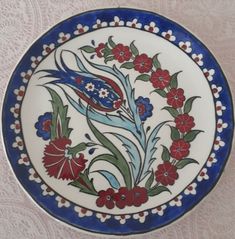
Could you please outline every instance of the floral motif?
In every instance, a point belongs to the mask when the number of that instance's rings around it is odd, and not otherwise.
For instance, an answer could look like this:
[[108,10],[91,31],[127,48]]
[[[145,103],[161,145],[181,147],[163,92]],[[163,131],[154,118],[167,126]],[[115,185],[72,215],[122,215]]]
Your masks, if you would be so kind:
[[56,44],[52,43],[48,45],[44,44],[43,47],[42,55],[45,56],[52,52],[52,51],[55,47],[55,45]]
[[110,215],[103,213],[96,213],[96,217],[102,222],[104,222],[112,217],[110,216],[112,215]]
[[59,208],[66,207],[66,208],[70,207],[70,202],[66,200],[62,197],[58,196],[55,197],[57,198],[55,198],[58,203],[58,206]]
[[177,88],[179,89],[173,88],[167,93],[167,103],[173,107],[174,108],[180,108],[182,107],[185,100],[184,91],[182,88]]
[[12,128],[17,135],[21,130],[21,126],[19,120],[16,120],[13,125],[12,123],[10,126],[11,130]]
[[114,56],[115,59],[118,60],[119,63],[123,63],[122,62],[130,60],[130,59],[132,55],[128,46],[124,46],[123,44],[117,44],[112,50],[112,52]]
[[196,190],[197,184],[195,183],[190,184],[187,188],[186,188],[184,192],[186,196],[187,195],[192,194],[192,195],[196,195]]
[[103,22],[99,19],[97,19],[96,22],[97,23],[93,25],[92,28],[96,29],[104,27],[107,27],[108,25],[108,23],[107,22]]
[[17,102],[17,104],[15,104],[15,106],[10,108],[10,111],[14,114],[12,115],[16,118],[18,118],[20,111],[20,106]]
[[18,163],[22,165],[23,164],[27,166],[31,165],[30,164],[28,156],[26,154],[22,153],[20,156],[20,160],[19,158]]
[[159,32],[159,28],[157,26],[155,22],[150,22],[149,25],[145,25],[144,28],[145,30],[150,32],[157,33]]
[[95,89],[95,85],[92,83],[87,83],[85,87],[87,91],[94,91]]
[[141,54],[137,56],[136,57],[133,62],[134,66],[134,69],[140,73],[146,73],[150,71],[152,67],[152,59],[150,58],[145,54]]
[[99,92],[99,96],[100,98],[104,98],[108,97],[109,93],[109,91],[107,89],[101,88]]
[[168,207],[166,205],[162,205],[160,206],[159,206],[155,208],[154,207],[151,211],[152,214],[158,214],[159,216],[163,216],[164,214],[164,210]]
[[98,47],[94,49],[96,50],[95,51],[98,57],[101,58],[103,57],[103,51],[105,48],[105,44],[103,43],[99,43]]
[[[42,56],[36,56],[38,57],[32,56],[31,59],[32,62],[31,65],[32,68],[36,68],[38,66],[42,59]],[[30,75],[31,77],[32,72],[32,70]]]
[[35,127],[37,130],[37,135],[45,140],[46,140],[50,139],[51,135],[51,129],[52,113],[50,112],[46,112],[45,114],[38,117],[38,121],[35,123]]
[[159,164],[155,173],[155,177],[156,181],[160,183],[165,186],[169,185],[173,185],[174,184],[176,179],[178,179],[179,176],[177,172],[177,168],[169,162],[164,162],[163,164]]
[[207,161],[207,167],[211,167],[213,164],[217,162],[217,159],[215,157],[215,153],[212,153],[209,157]]
[[83,26],[82,24],[78,24],[77,27],[78,28],[74,31],[74,35],[79,35],[84,33],[88,31],[89,29],[89,27],[87,26]]
[[113,217],[121,223],[119,224],[124,224],[127,222],[125,221],[131,218],[131,216],[129,215],[121,215],[119,216],[115,216]]
[[93,212],[85,208],[77,206],[75,206],[74,209],[78,214],[78,215],[80,218],[92,216],[93,214]]
[[25,86],[20,86],[19,89],[15,89],[14,92],[15,96],[16,94],[16,98],[19,102],[20,101],[23,99],[25,92]]
[[30,79],[32,74],[32,70],[28,70],[27,72],[21,72],[21,76],[23,81],[23,83],[28,83],[28,82]]
[[175,119],[176,127],[181,133],[185,133],[188,132],[195,126],[194,119],[193,117],[188,115],[189,114],[179,114]]
[[96,201],[96,205],[99,207],[101,207],[105,206],[109,209],[110,209],[114,208],[115,204],[114,201],[114,197],[115,193],[113,189],[112,188],[108,188],[106,191],[102,190],[98,192],[98,197]]
[[142,187],[137,186],[132,189],[133,197],[133,201],[132,205],[136,206],[137,207],[138,207],[147,202],[148,200],[147,189],[143,187]]
[[140,29],[142,26],[142,24],[138,22],[138,19],[134,18],[136,19],[134,19],[131,21],[127,21],[126,25],[129,27],[136,28]]
[[200,66],[204,65],[203,64],[203,60],[202,62],[203,56],[202,54],[198,54],[198,55],[194,53],[193,55],[192,53],[192,59]]
[[121,19],[117,16],[115,16],[114,19],[114,21],[110,22],[109,26],[110,25],[111,26],[115,26],[115,27],[119,26],[123,26],[124,25],[124,21],[120,20]]
[[68,41],[70,39],[71,35],[68,33],[65,34],[64,32],[60,32],[59,35],[59,37],[57,41],[58,43],[62,43]]
[[218,119],[217,124],[217,130],[220,134],[223,130],[223,129],[228,127],[228,124],[223,122],[223,120],[222,119]]
[[141,121],[144,121],[148,118],[152,116],[153,105],[150,102],[149,98],[145,98],[141,96],[139,96],[135,102],[137,106]]
[[37,183],[41,183],[42,180],[41,179],[36,171],[32,168],[30,168],[28,172],[29,172],[29,180],[31,181],[35,181]]
[[122,187],[120,188],[119,188],[118,192],[113,195],[115,196],[113,196],[116,203],[116,206],[121,209],[122,209],[126,206],[131,206],[133,202],[133,195],[132,191],[128,190],[126,187]]
[[168,70],[157,69],[156,71],[151,74],[150,80],[154,88],[160,89],[164,89],[165,87],[169,86],[171,78],[171,77]]
[[42,194],[44,196],[49,196],[47,195],[51,196],[54,196],[55,193],[54,192],[50,187],[45,184],[42,184],[41,187],[42,191],[43,189]]
[[225,142],[223,141],[222,140],[220,136],[217,136],[214,142],[214,150],[216,150],[216,151],[220,149],[220,147],[221,147],[225,146]]
[[204,67],[203,72],[205,76],[208,80],[208,81],[212,81],[213,79],[213,75],[215,74],[215,70],[213,69],[207,70],[209,69],[205,68]]
[[78,157],[73,155],[69,153],[69,147],[72,143],[70,139],[63,137],[65,138],[60,138],[50,141],[50,142],[45,148],[44,152],[43,163],[46,169],[48,174],[52,177],[54,177],[60,179],[76,179],[79,177],[79,173],[83,171],[85,168],[85,164],[87,161],[82,153],[80,153]]
[[173,142],[170,148],[170,152],[172,157],[178,160],[180,160],[185,157],[188,156],[189,152],[190,144],[183,139],[181,139],[177,140],[173,141]]
[[219,93],[221,92],[222,88],[223,87],[217,86],[214,84],[211,85],[212,92],[215,98],[219,98]]
[[174,206],[181,207],[182,205],[182,201],[181,201],[183,197],[184,196],[180,195],[176,197],[171,201],[169,203],[170,206]]
[[23,150],[24,146],[23,141],[21,138],[22,137],[17,136],[15,139],[15,141],[12,145],[13,148],[18,148],[19,150]]
[[184,42],[180,41],[179,43],[179,47],[187,53],[190,53],[192,51],[191,44],[189,41]]
[[168,30],[167,32],[162,32],[162,34],[161,35],[166,39],[170,41],[175,41],[176,39],[177,38],[173,35],[172,30]]
[[207,168],[203,168],[199,174],[197,178],[197,179],[199,182],[203,180],[208,180],[209,178],[208,174],[207,173]]
[[222,106],[222,102],[220,101],[216,101],[216,112],[218,116],[222,116],[224,110],[226,110],[226,108],[223,104]]
[[146,218],[146,215],[147,217],[149,213],[146,211],[142,212],[140,212],[136,214],[133,215],[133,218],[137,220],[139,220],[140,223],[144,223]]

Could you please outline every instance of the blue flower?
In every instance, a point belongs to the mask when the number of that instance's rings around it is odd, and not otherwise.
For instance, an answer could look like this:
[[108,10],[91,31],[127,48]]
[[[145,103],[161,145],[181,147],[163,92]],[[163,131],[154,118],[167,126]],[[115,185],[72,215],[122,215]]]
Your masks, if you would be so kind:
[[137,97],[139,98],[135,100],[136,105],[137,105],[141,121],[145,121],[147,118],[152,116],[153,105],[150,103],[150,99],[146,97],[147,98],[145,98],[141,96],[139,97]]
[[37,130],[37,136],[41,137],[45,140],[46,140],[50,139],[51,135],[51,129],[52,113],[50,112],[46,112],[45,114],[38,117],[38,121],[35,123],[35,127]]

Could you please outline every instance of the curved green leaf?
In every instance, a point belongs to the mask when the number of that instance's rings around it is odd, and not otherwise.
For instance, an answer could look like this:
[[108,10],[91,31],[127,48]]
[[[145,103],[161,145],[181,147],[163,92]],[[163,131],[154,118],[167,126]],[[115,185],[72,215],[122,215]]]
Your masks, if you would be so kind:
[[135,56],[139,55],[139,52],[137,48],[134,44],[134,41],[132,41],[130,45],[130,48],[133,55]]
[[147,74],[142,74],[138,76],[137,76],[135,80],[136,82],[138,80],[147,82],[148,81],[150,80],[150,76]]
[[145,184],[145,187],[148,191],[150,189],[152,184],[154,180],[154,172],[152,171],[148,179]]
[[161,156],[163,161],[165,162],[170,160],[170,154],[168,148],[167,150],[167,146],[166,148],[163,144],[162,146],[163,148],[162,155]]
[[114,48],[116,45],[112,39],[113,36],[111,36],[108,38],[108,42],[111,47]]
[[148,196],[155,196],[165,191],[166,192],[172,193],[171,192],[167,187],[163,186],[155,186],[148,191]]
[[192,105],[195,99],[200,98],[202,97],[199,96],[195,96],[190,98],[185,102],[184,109],[184,113],[189,113],[191,111]]
[[134,68],[134,63],[132,62],[127,62],[123,63],[120,67],[121,68],[130,69]]
[[186,165],[194,163],[199,164],[197,161],[191,158],[185,158],[183,159],[182,159],[175,164],[177,165],[175,165],[177,169],[181,169],[185,167]]
[[161,68],[161,65],[158,59],[158,55],[161,53],[157,53],[159,54],[154,55],[152,59],[153,61],[153,65],[156,69]]
[[178,79],[177,78],[179,73],[183,72],[181,71],[174,73],[171,77],[170,87],[173,88],[177,88],[178,86]]
[[192,142],[196,137],[199,133],[204,132],[200,130],[191,130],[191,131],[187,133],[184,137],[184,140],[187,142]]
[[176,117],[179,115],[179,112],[174,108],[167,106],[163,108],[161,108],[168,111],[171,115],[171,116],[175,118]]
[[180,139],[180,134],[177,128],[169,125],[169,126],[171,130],[171,138],[173,141],[176,140]]
[[86,52],[87,53],[94,53],[95,52],[95,48],[91,46],[87,45],[80,48],[80,49]]
[[165,91],[160,89],[156,89],[150,93],[155,92],[161,96],[165,98],[166,98],[166,94],[167,95]]

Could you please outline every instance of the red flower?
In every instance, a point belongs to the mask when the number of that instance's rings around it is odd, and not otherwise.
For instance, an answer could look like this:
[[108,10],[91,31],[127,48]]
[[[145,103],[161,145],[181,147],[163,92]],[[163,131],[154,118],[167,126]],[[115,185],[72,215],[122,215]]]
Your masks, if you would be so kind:
[[103,57],[103,51],[105,47],[105,44],[103,43],[99,43],[98,47],[95,49],[95,51],[98,57],[101,58]]
[[148,200],[147,189],[143,187],[142,187],[137,186],[132,189],[133,199],[132,205],[137,206],[135,207],[139,207],[142,204],[147,202]]
[[163,89],[169,85],[171,78],[169,74],[169,71],[167,70],[157,69],[155,73],[154,71],[151,75],[151,76],[150,80],[154,88],[157,88],[162,90]]
[[176,88],[172,88],[167,94],[167,103],[173,107],[174,108],[178,108],[182,107],[185,99],[184,92],[185,91],[181,88],[177,89]]
[[112,50],[112,54],[113,54],[115,59],[118,60],[119,63],[123,63],[122,62],[130,60],[130,59],[132,55],[132,53],[130,51],[128,46],[124,46],[123,44],[117,44]]
[[182,114],[178,115],[175,119],[176,127],[181,133],[185,133],[188,132],[195,126],[194,119],[193,117],[188,115],[189,114]]
[[100,207],[106,206],[109,210],[110,209],[114,208],[114,194],[115,194],[113,189],[112,188],[108,188],[106,191],[104,190],[99,191],[98,194],[99,197],[97,198],[96,203],[97,206]]
[[71,140],[67,138],[63,137],[63,138],[56,139],[51,141],[48,145],[46,145],[44,152],[43,162],[48,174],[52,177],[52,176],[59,179],[69,179],[73,180],[78,178],[79,177],[79,173],[83,171],[85,168],[85,163],[88,161],[85,159],[83,154],[79,154],[79,157],[72,157],[72,155],[67,155],[67,150],[69,146],[70,144],[71,146]]
[[146,72],[146,73],[150,71],[152,67],[152,59],[150,58],[145,54],[143,54],[136,56],[136,57],[133,62],[134,66],[134,69],[139,72],[142,73]]
[[160,183],[165,186],[169,185],[173,185],[176,179],[178,179],[178,177],[177,168],[169,162],[165,162],[162,164],[158,165],[157,170],[155,173],[155,177],[156,181]]
[[180,140],[173,141],[173,142],[170,148],[170,153],[172,157],[178,160],[179,160],[187,156],[189,153],[190,144],[186,142],[182,139],[178,139]]
[[133,195],[131,191],[130,191],[125,187],[121,187],[120,189],[119,187],[118,194],[117,192],[114,196],[114,200],[116,201],[116,206],[121,209],[122,209],[126,206],[131,206],[132,204],[133,199]]

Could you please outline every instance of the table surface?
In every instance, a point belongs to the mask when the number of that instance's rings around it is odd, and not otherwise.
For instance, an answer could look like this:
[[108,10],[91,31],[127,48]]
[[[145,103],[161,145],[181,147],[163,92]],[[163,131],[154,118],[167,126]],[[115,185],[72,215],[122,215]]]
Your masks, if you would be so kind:
[[[227,77],[233,96],[235,92],[235,13],[235,0],[150,0],[146,1],[140,0],[65,0],[0,0],[0,103],[2,102],[4,91],[9,78],[12,71],[24,52],[36,38],[58,22],[72,15],[85,11],[98,8],[122,6],[150,10],[166,16],[184,26],[201,39],[212,52],[218,61]],[[19,185],[10,169],[3,151],[3,147],[0,142],[0,239],[59,239],[65,238],[74,239],[103,238],[84,234],[53,219],[35,205],[23,191]],[[145,235],[136,236],[136,238],[181,239],[230,239],[235,237],[235,185],[235,150],[233,149],[230,159],[219,182],[213,191],[189,214],[167,227]]]

